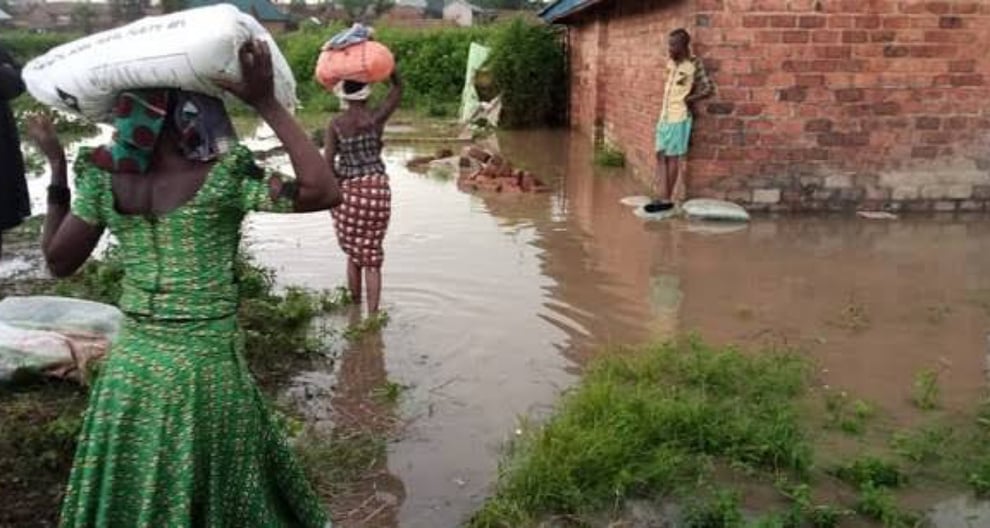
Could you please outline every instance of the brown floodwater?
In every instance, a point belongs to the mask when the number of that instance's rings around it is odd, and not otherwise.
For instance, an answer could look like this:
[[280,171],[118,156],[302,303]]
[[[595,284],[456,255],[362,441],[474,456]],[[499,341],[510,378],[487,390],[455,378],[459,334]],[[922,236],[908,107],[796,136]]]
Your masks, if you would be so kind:
[[[641,186],[622,174],[592,171],[589,144],[564,131],[503,134],[500,147],[507,158],[550,182],[554,192],[531,196],[474,197],[458,191],[453,181],[408,172],[403,163],[423,150],[390,147],[387,154],[394,198],[392,223],[386,243],[384,305],[392,320],[371,345],[345,346],[335,383],[367,392],[388,380],[408,387],[393,418],[405,424],[391,446],[378,500],[387,506],[399,504],[395,514],[365,516],[368,525],[398,525],[412,528],[457,526],[481,504],[495,479],[500,448],[523,416],[544,416],[562,391],[575,382],[583,360],[611,346],[693,331],[715,343],[794,346],[818,360],[822,383],[873,402],[896,422],[908,424],[919,418],[909,401],[916,372],[926,368],[938,369],[944,405],[960,409],[975,404],[985,386],[984,366],[990,309],[990,226],[983,217],[906,219],[884,222],[834,216],[763,218],[732,228],[680,221],[646,224],[619,202],[625,196],[642,192]],[[344,260],[337,248],[329,214],[255,217],[247,230],[249,245],[262,262],[275,268],[282,283],[329,289],[344,283]]]

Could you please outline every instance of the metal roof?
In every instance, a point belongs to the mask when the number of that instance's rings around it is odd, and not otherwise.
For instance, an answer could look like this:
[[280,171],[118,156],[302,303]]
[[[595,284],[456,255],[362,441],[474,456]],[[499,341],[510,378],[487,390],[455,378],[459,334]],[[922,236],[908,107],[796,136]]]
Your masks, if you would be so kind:
[[259,21],[266,22],[286,22],[290,20],[290,16],[278,9],[273,3],[268,0],[187,0],[186,5],[191,8],[224,3],[232,4],[240,9],[243,13],[254,15]]
[[557,0],[541,11],[539,15],[545,22],[555,22],[561,19],[579,12],[599,3],[610,1],[611,0]]

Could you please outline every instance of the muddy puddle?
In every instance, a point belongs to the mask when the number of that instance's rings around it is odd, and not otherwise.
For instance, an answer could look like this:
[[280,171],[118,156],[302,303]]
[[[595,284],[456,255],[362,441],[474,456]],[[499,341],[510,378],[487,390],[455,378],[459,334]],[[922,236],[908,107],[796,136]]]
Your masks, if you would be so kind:
[[[945,406],[962,408],[976,402],[984,386],[985,339],[990,317],[990,227],[983,218],[906,219],[889,223],[837,217],[760,219],[741,229],[679,222],[645,224],[618,202],[641,188],[624,175],[592,171],[588,146],[581,140],[558,132],[504,135],[500,146],[509,159],[553,184],[554,192],[543,195],[481,198],[458,193],[452,181],[407,172],[403,162],[428,150],[395,146],[387,153],[394,194],[393,221],[387,242],[385,305],[392,319],[377,347],[343,352],[381,355],[381,378],[407,386],[398,412],[406,425],[389,450],[388,470],[401,481],[404,494],[396,519],[402,527],[456,526],[481,503],[496,474],[499,448],[516,427],[520,416],[544,416],[562,390],[574,382],[582,360],[610,346],[694,331],[712,341],[748,345],[797,346],[821,362],[821,383],[868,399],[904,426],[919,418],[909,401],[915,374],[926,367],[939,370]],[[342,255],[337,251],[328,214],[256,218],[247,232],[252,246],[263,262],[276,268],[282,281],[330,288],[344,283]],[[939,515],[970,511],[951,501],[942,505]]]
[[[990,317],[990,226],[983,217],[911,218],[888,222],[836,217],[759,218],[748,226],[731,229],[676,221],[646,224],[619,202],[623,197],[641,192],[641,187],[624,175],[592,170],[588,144],[563,132],[534,132],[502,135],[500,147],[509,160],[552,184],[553,192],[531,196],[479,197],[459,193],[452,180],[411,173],[404,164],[411,157],[432,152],[431,147],[394,144],[386,154],[394,195],[393,218],[386,245],[384,304],[391,323],[369,342],[343,345],[338,371],[302,374],[293,391],[327,421],[346,419],[332,409],[337,402],[357,422],[382,414],[402,427],[388,451],[388,462],[373,484],[377,492],[369,512],[344,525],[396,525],[413,528],[457,526],[480,505],[495,478],[500,450],[523,416],[544,417],[560,393],[576,381],[582,362],[609,347],[692,331],[714,342],[795,346],[813,356],[821,365],[821,383],[871,401],[898,424],[911,425],[920,417],[909,401],[915,375],[926,367],[938,371],[944,406],[964,409],[977,401],[985,387],[984,364]],[[253,217],[246,229],[248,245],[261,263],[275,268],[282,283],[329,289],[344,284],[344,258],[337,248],[329,214]],[[943,502],[932,517],[945,527],[964,517],[987,519],[987,507],[960,499]],[[362,396],[392,382],[405,387],[394,411],[367,405]]]

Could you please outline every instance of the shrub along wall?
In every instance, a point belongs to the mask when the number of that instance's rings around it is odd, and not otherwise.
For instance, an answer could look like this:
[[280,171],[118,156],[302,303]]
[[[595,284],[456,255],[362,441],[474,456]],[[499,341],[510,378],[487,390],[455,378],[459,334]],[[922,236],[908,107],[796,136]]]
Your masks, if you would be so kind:
[[[417,109],[436,116],[454,114],[460,103],[470,43],[476,42],[492,46],[493,52],[489,63],[496,85],[505,93],[505,125],[513,127],[563,123],[566,109],[565,55],[558,36],[548,27],[517,20],[503,25],[472,28],[452,28],[421,30],[382,27],[377,30],[376,38],[391,49],[395,56],[406,87],[404,107]],[[308,27],[280,36],[278,41],[297,78],[300,96],[304,105],[324,110],[335,109],[336,102],[312,77],[320,47],[339,27]]]

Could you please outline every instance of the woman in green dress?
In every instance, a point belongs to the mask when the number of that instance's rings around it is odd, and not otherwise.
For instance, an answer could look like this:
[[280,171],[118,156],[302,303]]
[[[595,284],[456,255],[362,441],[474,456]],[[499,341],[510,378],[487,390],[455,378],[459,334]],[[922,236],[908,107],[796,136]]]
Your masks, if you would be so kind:
[[114,143],[95,149],[81,149],[75,164],[76,197],[70,199],[64,153],[50,122],[40,117],[31,123],[28,131],[53,166],[42,249],[51,272],[60,277],[71,275],[87,260],[106,228],[116,237],[125,268],[120,306],[127,318],[93,388],[61,514],[63,527],[321,527],[330,525],[323,506],[307,482],[246,367],[242,354],[243,338],[236,322],[238,288],[233,271],[244,217],[250,211],[297,212],[326,210],[340,203],[340,192],[319,152],[291,115],[275,100],[270,52],[262,41],[247,43],[240,52],[243,83],[217,82],[254,108],[280,137],[297,175],[292,181],[265,174],[246,148],[236,143],[222,100],[178,90],[142,90],[120,94],[115,109]]

